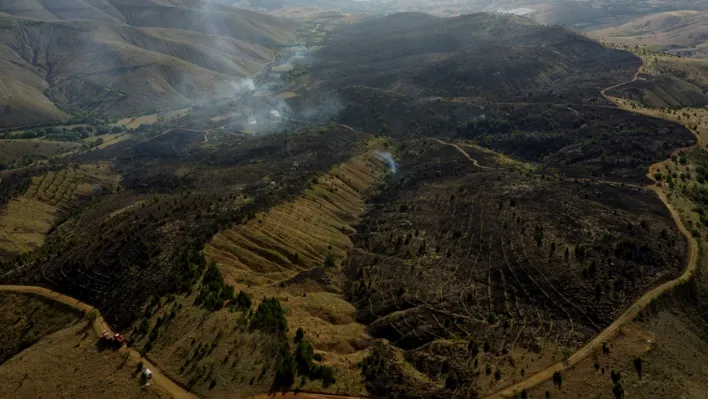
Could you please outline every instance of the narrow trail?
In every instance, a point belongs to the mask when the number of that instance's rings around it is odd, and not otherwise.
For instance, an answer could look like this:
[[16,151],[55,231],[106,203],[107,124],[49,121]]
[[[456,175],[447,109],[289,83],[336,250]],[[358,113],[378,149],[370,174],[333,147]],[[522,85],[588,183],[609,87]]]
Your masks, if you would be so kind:
[[351,396],[335,394],[320,393],[301,391],[298,393],[290,392],[284,393],[264,394],[258,395],[253,398],[258,399],[365,399],[369,397],[364,396]]
[[[670,203],[664,191],[658,186],[648,171],[647,175],[654,183],[647,187],[654,191],[670,213],[678,229],[686,238],[689,246],[688,251],[686,268],[682,275],[675,279],[664,283],[648,291],[638,299],[611,324],[592,340],[587,343],[570,357],[567,362],[559,362],[517,383],[484,397],[486,399],[499,399],[510,397],[519,392],[533,387],[551,379],[555,372],[564,371],[601,350],[603,342],[611,340],[619,331],[622,327],[629,323],[647,306],[658,297],[691,280],[697,268],[698,252],[698,243],[692,235],[684,225],[678,212]],[[609,96],[605,92],[626,84],[636,81],[641,69],[641,65],[631,80],[603,89],[600,94],[609,101],[615,103],[617,107],[626,111],[641,114],[633,110],[623,108]],[[691,129],[688,129],[695,135],[697,140],[695,145],[687,148],[677,149],[673,154],[701,145],[701,137]],[[650,166],[649,171],[660,165],[667,161],[660,161]],[[664,118],[660,118],[672,122],[676,122]]]
[[[287,120],[312,125],[319,124],[319,122],[307,121],[291,118],[284,116],[280,118]],[[353,127],[343,124],[335,122],[331,122],[335,125],[342,127],[351,131],[357,131]]]
[[478,161],[475,159],[471,158],[469,154],[461,148],[461,147],[454,143],[449,143],[436,138],[431,139],[443,145],[454,147],[456,150],[462,154],[477,167],[484,169],[493,169],[493,168],[486,166],[480,165]]
[[[36,295],[62,303],[86,314],[96,312],[97,316],[93,322],[93,327],[97,337],[102,337],[103,331],[107,330],[113,333],[110,327],[105,321],[103,317],[97,309],[89,305],[78,300],[48,289],[42,287],[32,286],[0,285],[0,291],[31,294]],[[119,350],[122,353],[127,352],[131,361],[135,363],[142,362],[144,366],[152,371],[152,383],[163,389],[175,399],[199,399],[178,385],[168,377],[163,374],[157,366],[126,345]]]

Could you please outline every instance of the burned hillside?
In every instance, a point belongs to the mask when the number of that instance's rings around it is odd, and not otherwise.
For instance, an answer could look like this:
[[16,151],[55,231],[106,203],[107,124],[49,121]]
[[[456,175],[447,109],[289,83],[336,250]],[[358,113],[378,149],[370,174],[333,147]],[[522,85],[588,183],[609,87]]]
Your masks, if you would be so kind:
[[373,337],[383,338],[405,351],[407,361],[419,371],[442,384],[446,374],[469,382],[453,390],[458,395],[480,382],[473,377],[480,367],[468,367],[476,356],[457,341],[485,347],[483,358],[500,370],[510,352],[538,353],[548,345],[577,348],[608,324],[647,289],[682,273],[687,245],[665,208],[650,190],[616,184],[581,182],[538,174],[469,146],[458,145],[480,164],[476,166],[456,149],[433,140],[420,140],[408,146],[400,167],[404,177],[371,201],[353,239],[356,246],[344,263],[347,281],[347,298],[358,306],[358,320],[366,325]]
[[210,149],[202,148],[183,140],[185,132],[171,132],[149,141],[105,150],[119,156],[114,167],[122,173],[124,186],[122,190],[76,212],[65,222],[56,227],[40,250],[4,265],[6,282],[40,285],[58,289],[97,306],[115,326],[124,327],[132,322],[149,296],[181,292],[187,289],[200,278],[199,268],[204,261],[199,254],[205,242],[221,229],[249,220],[258,212],[286,200],[308,186],[311,177],[349,158],[361,139],[368,137],[343,128],[329,131],[301,132],[295,135],[256,137],[236,145]]
[[631,182],[645,182],[646,168],[653,163],[668,158],[675,149],[689,146],[695,143],[695,137],[688,129],[667,121],[634,114],[612,107],[572,104],[520,103],[498,103],[481,101],[469,98],[450,99],[438,97],[419,98],[363,87],[347,87],[338,92],[346,105],[338,120],[368,131],[374,131],[395,137],[438,137],[473,140],[483,146],[546,169],[560,172],[572,177],[606,179]]
[[479,13],[450,18],[441,18],[423,14],[402,13],[351,26],[342,27],[327,39],[325,48],[318,52],[313,74],[328,88],[362,85],[420,97],[440,96],[445,97],[473,97],[504,101],[607,103],[598,93],[607,86],[629,80],[640,63],[638,58],[627,52],[605,48],[596,42],[559,26],[541,26],[515,16]]

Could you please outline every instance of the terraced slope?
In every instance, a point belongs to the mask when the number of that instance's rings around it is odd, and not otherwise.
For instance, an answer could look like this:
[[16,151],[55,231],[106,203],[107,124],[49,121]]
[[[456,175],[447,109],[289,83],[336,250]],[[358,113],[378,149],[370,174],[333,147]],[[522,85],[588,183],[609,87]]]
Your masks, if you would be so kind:
[[7,255],[27,252],[42,245],[45,237],[58,217],[66,214],[76,207],[77,202],[88,199],[93,195],[113,186],[116,182],[117,176],[111,170],[110,165],[103,163],[82,165],[76,168],[68,167],[55,171],[50,171],[43,175],[33,178],[31,184],[24,194],[8,202],[0,215],[0,253]]
[[298,328],[303,328],[316,351],[326,358],[327,363],[336,366],[337,384],[327,390],[334,391],[345,386],[347,392],[361,391],[359,372],[355,366],[367,353],[360,351],[370,345],[371,338],[363,326],[355,321],[355,308],[342,297],[341,285],[343,281],[338,264],[353,246],[348,236],[354,232],[353,227],[364,210],[366,196],[380,182],[388,167],[372,152],[376,144],[370,144],[370,150],[334,168],[327,173],[313,180],[310,188],[294,200],[271,209],[248,223],[219,233],[205,248],[207,258],[216,261],[226,281],[234,285],[236,290],[243,290],[255,298],[276,297],[286,306],[288,323],[293,333]]

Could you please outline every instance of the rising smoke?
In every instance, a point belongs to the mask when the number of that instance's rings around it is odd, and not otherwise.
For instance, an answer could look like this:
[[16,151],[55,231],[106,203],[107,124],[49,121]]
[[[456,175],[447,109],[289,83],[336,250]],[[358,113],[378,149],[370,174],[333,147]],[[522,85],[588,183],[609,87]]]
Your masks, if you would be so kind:
[[385,152],[378,150],[374,150],[373,154],[378,158],[386,163],[391,173],[396,174],[397,172],[397,164],[393,157],[393,155],[389,152]]

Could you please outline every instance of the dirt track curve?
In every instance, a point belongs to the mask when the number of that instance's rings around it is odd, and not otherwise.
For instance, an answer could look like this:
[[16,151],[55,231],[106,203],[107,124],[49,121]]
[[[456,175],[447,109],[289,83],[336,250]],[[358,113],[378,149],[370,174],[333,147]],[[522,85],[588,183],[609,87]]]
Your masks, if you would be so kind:
[[443,145],[449,146],[453,147],[470,161],[477,167],[484,169],[493,169],[489,167],[478,164],[480,163],[475,159],[471,158],[470,155],[459,146],[457,144],[451,143],[446,142],[436,138],[433,138],[433,140]]
[[[677,227],[686,238],[689,246],[686,269],[682,275],[676,279],[667,282],[647,292],[638,299],[609,326],[593,339],[571,356],[567,362],[559,362],[519,382],[490,395],[484,397],[484,399],[500,399],[512,396],[520,391],[534,387],[552,378],[553,374],[558,371],[563,371],[577,364],[602,348],[602,343],[611,340],[622,327],[632,321],[640,312],[654,300],[663,294],[688,281],[692,278],[697,267],[698,253],[698,245],[695,239],[684,225],[678,213],[668,200],[665,193],[655,183],[650,186],[669,211]],[[606,91],[619,87],[637,80],[641,67],[641,65],[631,80],[603,89],[601,95],[621,108],[610,96],[606,95]],[[690,129],[696,137],[696,143],[693,147],[701,145],[701,138],[697,133]],[[649,166],[649,172],[658,164],[665,162],[665,160]],[[656,183],[648,171],[647,176]],[[624,109],[629,112],[639,113],[629,109]],[[677,149],[674,154],[686,149]]]
[[[98,337],[101,337],[104,330],[112,331],[96,308],[72,298],[42,287],[30,286],[0,285],[0,291],[31,294],[36,295],[62,303],[87,314],[95,311],[97,315],[93,322],[94,329]],[[190,393],[178,385],[162,373],[157,366],[142,356],[136,351],[125,346],[119,351],[128,351],[130,360],[136,363],[143,362],[144,366],[152,371],[152,383],[163,389],[175,399],[197,399],[197,396]]]

